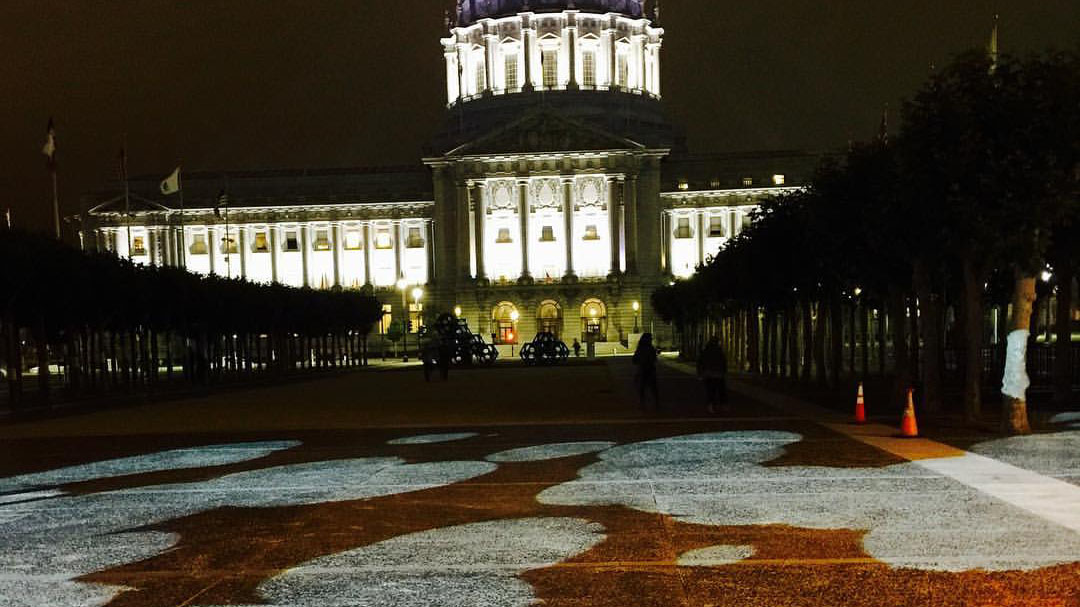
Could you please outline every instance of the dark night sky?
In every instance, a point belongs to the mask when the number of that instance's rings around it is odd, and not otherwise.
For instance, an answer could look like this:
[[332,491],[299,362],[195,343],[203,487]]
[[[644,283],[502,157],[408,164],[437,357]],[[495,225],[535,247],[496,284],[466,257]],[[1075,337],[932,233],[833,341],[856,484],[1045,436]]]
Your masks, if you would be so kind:
[[[42,230],[50,226],[49,184],[41,151],[48,116],[57,118],[62,206],[65,213],[77,212],[79,195],[116,177],[116,155],[126,135],[130,174],[167,174],[180,158],[188,170],[215,169],[330,167],[417,163],[422,146],[438,126],[445,96],[443,60],[439,43],[447,0],[374,1],[370,0],[1,0],[0,11],[0,208],[13,207],[17,224]],[[986,44],[994,12],[1001,13],[1003,51],[1017,52],[1075,45],[1080,36],[1080,3],[1075,0],[831,0],[815,2],[791,0],[715,1],[665,0],[663,26],[667,29],[662,67],[665,100],[674,119],[686,127],[692,152],[831,148],[874,133],[884,102],[895,106],[924,80],[929,62],[945,63],[955,52]]]

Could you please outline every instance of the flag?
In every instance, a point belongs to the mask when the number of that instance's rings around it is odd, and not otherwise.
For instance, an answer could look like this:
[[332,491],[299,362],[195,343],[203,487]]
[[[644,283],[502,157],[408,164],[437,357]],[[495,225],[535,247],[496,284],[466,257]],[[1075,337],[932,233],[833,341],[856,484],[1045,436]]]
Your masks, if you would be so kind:
[[227,208],[229,203],[228,196],[225,190],[221,190],[217,198],[216,204],[213,210],[215,215],[220,218],[221,216],[221,208]]
[[50,117],[47,128],[46,139],[41,152],[48,157],[48,162],[50,167],[55,167],[56,141],[54,120]]
[[177,193],[181,190],[180,172],[182,168],[178,167],[165,179],[160,183],[160,190],[163,195],[169,195]]

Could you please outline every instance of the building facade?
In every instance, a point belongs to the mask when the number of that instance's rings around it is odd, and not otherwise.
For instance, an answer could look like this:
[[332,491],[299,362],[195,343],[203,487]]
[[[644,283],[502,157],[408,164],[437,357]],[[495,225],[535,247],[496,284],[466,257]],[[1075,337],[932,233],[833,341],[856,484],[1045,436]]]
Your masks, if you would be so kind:
[[[211,172],[183,175],[181,195],[161,196],[156,179],[132,180],[125,195],[114,191],[90,195],[80,225],[85,248],[112,251],[137,263],[180,266],[195,272],[322,289],[367,289],[382,299],[387,316],[379,330],[407,314],[419,326],[424,316],[451,311],[467,319],[475,330],[506,344],[529,340],[538,331],[553,332],[563,339],[628,344],[641,332],[667,333],[648,305],[653,290],[691,274],[745,227],[762,198],[797,187],[808,178],[820,159],[818,154],[789,152],[698,155],[687,154],[680,131],[668,121],[661,98],[660,55],[664,33],[639,0],[459,0],[442,44],[446,67],[446,120],[416,167],[299,171]],[[419,300],[412,299],[415,286],[424,290]]]

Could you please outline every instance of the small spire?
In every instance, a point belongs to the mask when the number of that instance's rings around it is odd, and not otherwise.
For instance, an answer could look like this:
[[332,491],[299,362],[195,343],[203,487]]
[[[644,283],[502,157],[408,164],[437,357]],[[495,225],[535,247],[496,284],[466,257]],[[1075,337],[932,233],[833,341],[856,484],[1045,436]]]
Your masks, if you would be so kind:
[[654,0],[654,22],[659,24],[661,17],[661,0]]
[[990,40],[988,47],[988,55],[990,59],[992,67],[991,70],[996,70],[999,58],[999,15],[995,14]]

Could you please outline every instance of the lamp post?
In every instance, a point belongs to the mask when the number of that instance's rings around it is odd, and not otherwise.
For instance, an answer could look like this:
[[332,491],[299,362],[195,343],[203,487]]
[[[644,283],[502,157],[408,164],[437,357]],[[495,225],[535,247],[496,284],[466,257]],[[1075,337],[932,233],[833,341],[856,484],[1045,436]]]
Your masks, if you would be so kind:
[[415,287],[412,291],[412,295],[416,306],[417,312],[417,330],[419,331],[422,317],[422,313],[420,305],[420,301],[423,297],[424,293],[423,289],[419,287]]
[[632,303],[632,307],[634,312],[634,332],[635,334],[639,333],[639,320],[640,304],[637,300]]
[[516,342],[517,329],[516,325],[520,317],[518,310],[511,311],[512,331],[510,336],[511,348],[511,359],[514,355],[514,346]]
[[407,282],[402,276],[397,283],[397,287],[400,289],[402,296],[402,306],[403,316],[401,321],[402,325],[403,356],[402,361],[406,363],[409,362],[407,347],[408,325],[408,320],[409,314],[407,300]]

